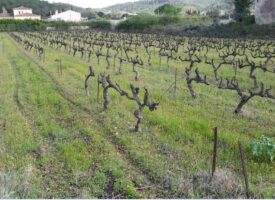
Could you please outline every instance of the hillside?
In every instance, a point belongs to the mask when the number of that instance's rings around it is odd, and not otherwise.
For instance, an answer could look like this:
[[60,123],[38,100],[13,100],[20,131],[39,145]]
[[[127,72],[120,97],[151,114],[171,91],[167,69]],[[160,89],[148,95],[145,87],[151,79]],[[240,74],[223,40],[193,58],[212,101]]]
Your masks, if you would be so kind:
[[228,7],[228,4],[230,4],[231,0],[218,0],[220,1],[212,0],[140,0],[140,1],[128,3],[120,4],[118,4],[104,8],[105,11],[122,11],[138,13],[151,13],[158,7],[164,4],[168,3],[174,6],[185,8],[191,7],[195,8],[199,10],[209,10],[209,8],[213,7],[217,7],[220,9],[224,9]]
[[42,17],[46,17],[50,15],[51,12],[55,12],[56,10],[63,11],[71,9],[82,13],[83,15],[87,17],[92,11],[91,9],[86,9],[75,6],[69,4],[59,3],[50,3],[46,1],[34,0],[1,0],[0,3],[0,12],[2,12],[4,7],[5,8],[9,11],[7,12],[11,12],[12,8],[20,6],[24,6],[32,8],[34,13],[37,14],[41,15]]

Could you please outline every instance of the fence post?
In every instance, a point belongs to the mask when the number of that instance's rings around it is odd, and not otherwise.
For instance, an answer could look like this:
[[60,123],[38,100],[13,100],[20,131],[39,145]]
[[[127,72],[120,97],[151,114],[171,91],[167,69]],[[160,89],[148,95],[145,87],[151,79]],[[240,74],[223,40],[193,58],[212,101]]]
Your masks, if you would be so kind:
[[244,160],[243,146],[241,142],[239,140],[238,145],[239,145],[240,157],[242,165],[242,170],[245,182],[246,192],[246,196],[248,200],[250,198],[250,194],[249,185],[247,172],[246,167],[245,158]]
[[213,129],[214,133],[214,140],[213,153],[212,168],[212,177],[213,177],[216,170],[216,166],[217,152],[217,138],[218,128],[216,127]]
[[99,99],[100,87],[100,83],[99,82],[100,78],[98,74],[98,79],[97,84],[98,82],[97,87],[97,101],[99,104]]

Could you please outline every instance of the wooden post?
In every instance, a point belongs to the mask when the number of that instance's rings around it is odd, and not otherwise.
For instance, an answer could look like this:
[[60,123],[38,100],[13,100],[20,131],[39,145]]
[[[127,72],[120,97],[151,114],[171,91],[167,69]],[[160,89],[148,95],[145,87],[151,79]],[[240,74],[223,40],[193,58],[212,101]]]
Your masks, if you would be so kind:
[[245,180],[246,192],[246,198],[248,199],[250,198],[250,194],[249,185],[247,172],[246,167],[245,158],[244,160],[243,146],[241,142],[239,140],[238,145],[239,145],[240,157],[242,163],[242,167],[243,175]]
[[97,101],[99,104],[99,100],[100,86],[99,80],[100,78],[98,74],[98,76],[98,80],[97,83],[98,81],[97,90]]
[[217,138],[218,128],[216,127],[213,129],[214,133],[214,140],[213,153],[212,168],[212,177],[213,177],[216,170],[216,166],[217,152]]

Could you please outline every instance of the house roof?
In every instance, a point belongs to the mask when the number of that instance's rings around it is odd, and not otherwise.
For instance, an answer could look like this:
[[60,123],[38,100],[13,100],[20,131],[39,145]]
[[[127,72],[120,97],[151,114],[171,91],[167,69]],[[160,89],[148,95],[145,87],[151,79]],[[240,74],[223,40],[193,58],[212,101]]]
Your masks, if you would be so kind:
[[21,7],[13,8],[13,10],[31,10],[33,9],[29,8],[23,6],[19,6]]

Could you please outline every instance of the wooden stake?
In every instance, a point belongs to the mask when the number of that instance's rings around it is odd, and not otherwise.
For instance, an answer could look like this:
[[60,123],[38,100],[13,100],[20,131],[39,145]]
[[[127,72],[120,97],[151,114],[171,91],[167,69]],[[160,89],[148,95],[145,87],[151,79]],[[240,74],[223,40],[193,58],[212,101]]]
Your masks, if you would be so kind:
[[218,130],[216,126],[213,130],[214,132],[214,140],[213,153],[212,168],[212,177],[213,177],[216,170],[216,166],[217,152],[217,136]]
[[246,167],[245,158],[244,160],[243,146],[241,142],[239,140],[238,145],[239,145],[240,157],[242,163],[242,167],[243,175],[245,180],[246,192],[246,198],[248,199],[250,198],[250,194],[249,185],[247,172]]
[[100,87],[100,83],[99,82],[100,78],[98,74],[98,79],[97,83],[98,81],[97,90],[97,101],[99,104],[99,99]]

